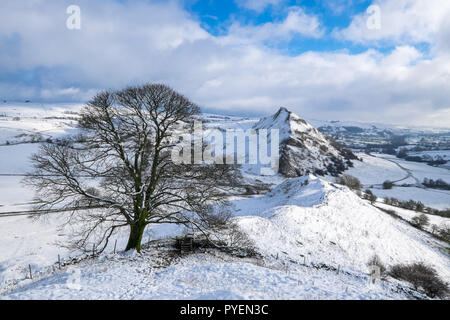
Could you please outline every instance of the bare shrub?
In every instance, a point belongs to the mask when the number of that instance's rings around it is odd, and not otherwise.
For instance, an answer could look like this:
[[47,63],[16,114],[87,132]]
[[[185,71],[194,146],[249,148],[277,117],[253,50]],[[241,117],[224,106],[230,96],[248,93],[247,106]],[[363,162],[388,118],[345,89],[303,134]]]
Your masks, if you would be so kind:
[[390,198],[388,197],[384,199],[384,203],[392,206],[399,206],[400,201],[397,199],[392,197]]
[[422,262],[417,262],[408,265],[406,264],[400,264],[392,266],[390,270],[389,275],[397,279],[406,281],[412,284],[416,290],[420,289],[424,291],[427,295],[433,298],[437,297],[444,298],[449,294],[449,290],[448,286],[444,281],[440,279],[436,271],[433,267],[426,265]]
[[450,242],[450,226],[448,225],[442,225],[439,229],[439,236],[444,240],[448,242]]
[[384,209],[378,208],[380,209],[391,216],[392,217],[396,219],[400,219],[401,218],[396,212],[396,211],[388,209]]
[[377,200],[377,196],[373,194],[373,192],[369,189],[367,189],[364,194],[363,197],[364,199],[369,200],[373,205]]
[[240,256],[244,256],[248,257],[257,255],[254,242],[250,239],[246,233],[241,229],[237,223],[233,222],[228,223],[227,227],[217,230],[215,230],[214,234],[209,237],[216,240],[213,242],[220,244],[225,250]]
[[427,215],[425,214],[420,214],[422,215],[418,215],[412,218],[411,223],[414,226],[418,228],[422,229],[429,224],[429,219]]
[[434,223],[431,227],[432,233],[434,235],[439,231],[439,227],[435,224]]
[[346,174],[345,174],[338,178],[336,182],[339,184],[344,185],[348,187],[353,190],[360,190],[362,186],[362,185],[359,179],[353,176]]
[[392,184],[394,183],[390,181],[387,181],[383,182],[383,189],[392,189],[394,184]]

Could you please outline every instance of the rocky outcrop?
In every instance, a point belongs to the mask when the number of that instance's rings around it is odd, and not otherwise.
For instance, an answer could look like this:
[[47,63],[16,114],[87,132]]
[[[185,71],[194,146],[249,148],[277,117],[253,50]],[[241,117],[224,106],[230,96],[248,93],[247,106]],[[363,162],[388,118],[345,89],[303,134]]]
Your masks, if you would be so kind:
[[338,143],[334,141],[330,137],[326,136],[297,115],[285,108],[281,108],[272,116],[261,119],[254,127],[254,129],[278,129],[280,137],[280,152],[279,173],[290,178],[312,173],[318,175],[323,175],[330,174],[335,176],[341,173],[353,165],[351,160],[356,160],[357,158],[352,151],[345,149]]

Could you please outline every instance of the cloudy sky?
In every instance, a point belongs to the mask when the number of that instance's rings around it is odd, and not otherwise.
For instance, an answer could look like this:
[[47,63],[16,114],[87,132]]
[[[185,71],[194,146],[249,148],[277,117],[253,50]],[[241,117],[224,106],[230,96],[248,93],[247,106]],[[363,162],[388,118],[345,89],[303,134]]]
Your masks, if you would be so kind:
[[[99,90],[120,88],[132,84],[151,82],[165,83],[187,96],[206,110],[239,114],[260,115],[272,113],[280,106],[288,107],[305,118],[385,122],[407,125],[450,126],[450,1],[444,0],[296,0],[184,0],[162,1],[126,0],[0,0],[0,100],[29,100],[47,102],[85,102]],[[81,29],[69,29],[67,7],[77,5],[81,10]]]

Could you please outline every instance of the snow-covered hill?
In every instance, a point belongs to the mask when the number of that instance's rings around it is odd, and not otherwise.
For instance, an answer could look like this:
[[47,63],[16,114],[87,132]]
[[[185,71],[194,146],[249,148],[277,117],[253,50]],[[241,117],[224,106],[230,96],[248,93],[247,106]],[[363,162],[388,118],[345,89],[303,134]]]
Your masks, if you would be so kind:
[[79,264],[41,274],[36,281],[25,280],[10,289],[3,298],[12,299],[86,299],[175,299],[326,299],[395,299],[426,298],[391,278],[370,285],[367,262],[376,253],[387,266],[399,263],[425,261],[433,266],[444,280],[450,280],[450,261],[442,243],[373,207],[345,188],[336,186],[313,176],[289,179],[263,197],[234,199],[236,221],[242,231],[250,238],[261,257],[238,258],[212,249],[198,251],[192,255],[182,256],[171,253],[170,246],[164,246],[164,242],[151,244],[142,254],[107,254],[97,259],[89,259]]
[[[357,153],[357,156],[363,161],[355,161],[353,167],[346,171],[346,173],[356,177],[362,182],[364,190],[369,188],[374,194],[380,198],[393,197],[403,201],[414,200],[436,209],[443,210],[450,208],[450,191],[427,188],[421,184],[425,178],[432,179],[441,179],[446,182],[450,183],[450,170],[443,168],[430,166],[424,163],[409,162],[391,155],[379,154],[373,154],[369,155],[362,153]],[[395,186],[391,189],[386,190],[382,188],[382,183],[388,180],[394,182]]]
[[238,205],[239,215],[246,215],[238,222],[254,241],[260,251],[268,255],[273,254],[286,255],[291,259],[303,261],[304,257],[310,262],[327,264],[358,272],[366,272],[367,262],[373,255],[377,255],[388,265],[417,261],[426,261],[434,266],[445,279],[450,280],[450,260],[441,243],[420,231],[388,215],[361,199],[347,188],[333,185],[314,176],[286,180],[262,198],[242,200]]
[[[411,227],[407,222],[394,218],[363,200],[347,188],[333,184],[334,177],[313,175],[291,178],[280,176],[252,176],[243,173],[247,183],[265,183],[273,186],[269,193],[262,195],[231,197],[234,220],[256,249],[257,256],[243,258],[213,249],[199,250],[190,255],[182,256],[172,247],[173,237],[183,234],[183,228],[166,225],[147,228],[144,236],[145,248],[142,254],[120,252],[126,244],[126,232],[115,235],[118,253],[113,254],[115,241],[111,241],[104,254],[97,258],[89,258],[76,264],[69,264],[70,258],[79,255],[58,246],[72,236],[70,228],[61,228],[60,215],[50,215],[45,220],[35,221],[26,216],[0,217],[0,299],[348,299],[409,299],[426,297],[411,289],[409,284],[389,278],[372,285],[369,280],[367,262],[376,253],[387,267],[400,263],[422,261],[434,267],[442,279],[450,282],[450,260],[448,245],[437,240],[429,234]],[[261,120],[213,115],[204,115],[208,127],[233,128],[277,128],[286,143],[283,150],[289,157],[286,166],[307,171],[325,170],[329,164],[334,164],[332,157],[344,159],[344,155],[323,135],[303,120],[285,109],[281,109],[276,115]],[[29,156],[37,150],[38,144],[23,143],[31,140],[25,139],[20,145],[0,145],[0,173],[20,175],[10,176],[0,175],[0,213],[31,209],[33,192],[20,184],[21,174],[30,170]],[[0,111],[5,113],[0,126],[0,136],[25,130],[54,138],[76,133],[71,117],[76,117],[76,107],[65,109],[14,106]],[[400,167],[385,159],[366,155],[363,162],[356,161],[350,173],[360,177],[363,183],[376,185],[387,179],[410,179]],[[391,207],[407,220],[417,213]],[[414,176],[420,177],[426,165],[419,167],[408,166]],[[450,224],[449,219],[431,217],[432,222],[438,224]],[[443,208],[448,202],[448,197],[440,196],[437,203]],[[415,188],[425,197],[434,191]],[[438,175],[443,172],[431,167],[430,173]],[[64,264],[60,270],[57,263],[58,254]],[[34,280],[27,279],[30,265]],[[398,192],[399,188],[376,192]],[[404,188],[406,193],[412,188]]]
[[341,147],[340,145],[321,133],[319,131],[297,115],[285,108],[281,108],[272,116],[261,119],[254,127],[254,129],[278,129],[280,136],[280,153],[279,172],[288,177],[296,177],[311,173],[322,175],[329,174],[336,175],[345,171],[348,167],[352,165],[351,161],[357,158],[352,152]]

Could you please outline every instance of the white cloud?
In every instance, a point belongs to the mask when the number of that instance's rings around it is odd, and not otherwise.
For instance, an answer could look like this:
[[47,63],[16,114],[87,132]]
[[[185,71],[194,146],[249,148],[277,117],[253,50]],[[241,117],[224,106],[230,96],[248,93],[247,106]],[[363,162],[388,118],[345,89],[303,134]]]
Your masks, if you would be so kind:
[[287,41],[298,35],[313,38],[320,38],[324,33],[324,31],[317,16],[307,14],[299,7],[290,7],[286,17],[284,20],[277,22],[270,22],[259,25],[242,25],[236,22],[229,27],[227,35],[221,38],[221,41],[227,44],[258,43],[267,41],[268,42],[278,42]]
[[228,60],[227,72],[217,72],[214,76],[217,82],[223,85],[216,87],[200,87],[194,94],[195,98],[203,104],[224,110],[241,110],[245,108],[267,112],[273,111],[276,106],[287,106],[308,118],[351,119],[417,124],[450,125],[449,118],[432,117],[433,114],[440,113],[449,108],[448,76],[450,72],[450,60],[442,58],[431,60],[418,60],[420,56],[413,47],[400,47],[387,56],[372,50],[356,55],[344,53],[319,53],[309,52],[296,57],[287,57],[268,52],[263,52],[252,49],[241,50],[239,58]]
[[[329,10],[334,14],[336,15],[340,15],[344,13],[344,11],[349,9],[352,5],[354,1],[355,0],[335,0],[331,1],[327,0],[319,0],[319,1],[325,8]],[[358,0],[356,2],[360,1],[362,0]]]
[[436,36],[440,31],[442,27],[442,23],[450,16],[450,1],[434,0],[376,0],[372,3],[380,8],[381,18],[381,29],[371,29],[367,27],[367,20],[371,14],[363,13],[354,17],[350,25],[345,29],[336,31],[336,37],[360,43],[374,43],[384,41],[395,43],[407,43],[434,42]]
[[448,18],[443,21],[440,28],[439,32],[437,33],[436,42],[432,50],[438,53],[443,53],[450,54],[450,14],[449,14]]
[[286,0],[235,0],[235,1],[239,6],[258,12],[262,12],[266,8],[271,5],[274,6],[278,5],[285,1]]
[[[0,16],[0,68],[4,74],[14,72],[29,72],[38,68],[38,83],[13,80],[0,80],[0,97],[62,100],[67,99],[88,99],[99,89],[115,88],[147,82],[162,82],[170,85],[204,107],[220,109],[230,112],[247,112],[270,113],[280,106],[287,106],[307,118],[346,119],[414,124],[450,125],[450,89],[450,57],[444,49],[445,45],[443,41],[432,58],[426,57],[411,45],[403,44],[390,53],[384,54],[376,50],[368,50],[359,54],[344,52],[307,52],[297,56],[288,56],[267,48],[261,42],[282,38],[289,39],[292,35],[317,29],[315,23],[307,23],[302,28],[295,22],[302,17],[302,11],[291,11],[292,16],[277,23],[259,26],[234,25],[226,36],[214,37],[200,27],[200,23],[180,8],[176,2],[170,3],[149,4],[141,1],[130,1],[127,6],[109,3],[103,6],[97,1],[78,1],[82,11],[82,30],[70,31],[65,28],[65,3],[52,1],[2,1]],[[448,39],[448,31],[437,30],[442,39]]]

